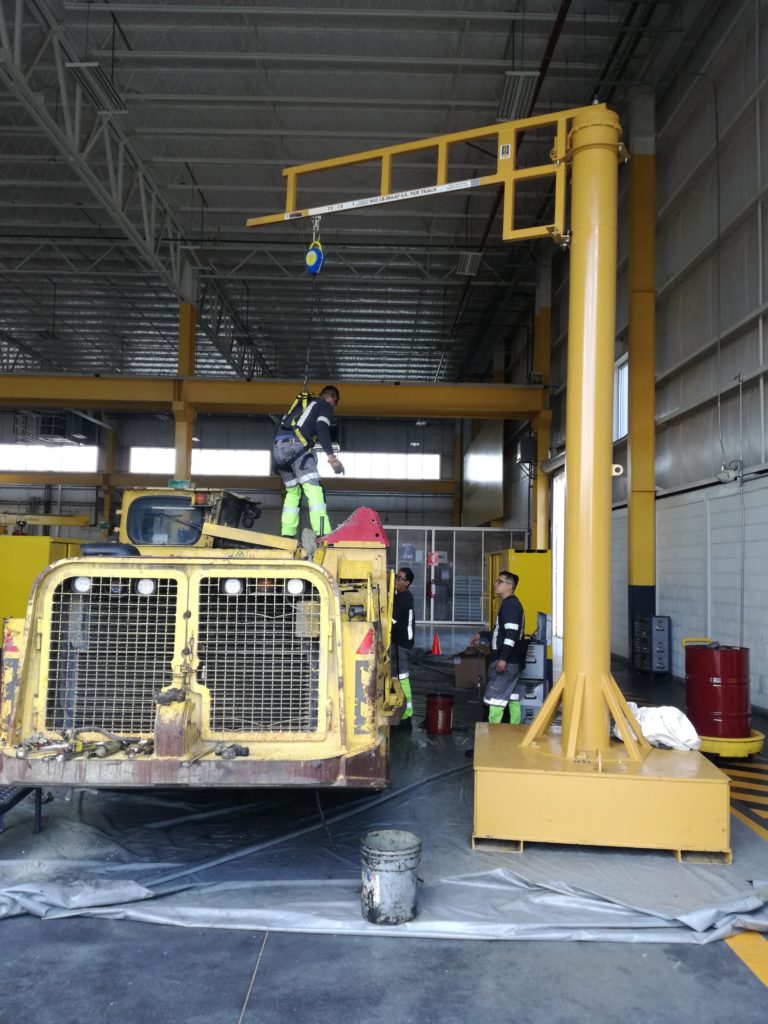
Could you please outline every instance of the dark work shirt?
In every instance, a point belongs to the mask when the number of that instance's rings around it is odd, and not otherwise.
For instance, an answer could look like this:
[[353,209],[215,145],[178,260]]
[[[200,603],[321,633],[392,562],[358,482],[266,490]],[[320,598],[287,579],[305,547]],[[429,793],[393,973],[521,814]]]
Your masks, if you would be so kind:
[[414,646],[414,599],[409,589],[395,594],[393,605],[393,617],[391,638],[398,646],[410,649]]
[[491,641],[492,657],[498,660],[513,661],[519,661],[523,650],[524,616],[522,604],[516,596],[512,595],[504,599],[499,609],[496,622]]
[[319,442],[325,452],[330,458],[333,454],[330,432],[330,424],[334,414],[334,408],[322,398],[312,398],[303,410],[299,402],[292,413],[285,413],[276,432],[276,437],[285,434],[293,433],[298,428],[308,445],[312,446],[315,442]]

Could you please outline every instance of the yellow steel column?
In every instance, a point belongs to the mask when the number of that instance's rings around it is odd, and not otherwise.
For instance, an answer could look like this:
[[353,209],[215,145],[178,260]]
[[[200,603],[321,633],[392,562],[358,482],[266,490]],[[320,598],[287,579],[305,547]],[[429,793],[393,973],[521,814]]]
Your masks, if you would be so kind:
[[629,278],[628,389],[629,393],[628,466],[629,473],[628,528],[629,623],[631,629],[635,614],[654,615],[656,610],[655,593],[655,235],[656,227],[654,97],[652,91],[634,96],[630,107],[632,156],[629,168]]
[[[110,524],[112,516],[113,484],[112,483],[116,466],[116,449],[117,445],[116,430],[105,430],[104,463],[104,479],[102,495],[102,523]],[[109,535],[109,525],[100,531],[105,540]]]
[[[533,483],[532,506],[533,511],[531,549],[542,550],[549,547],[549,523],[550,483],[549,476],[542,472],[541,465],[549,456],[551,412],[547,409],[533,418],[533,424],[537,439],[536,468]],[[533,372],[539,375],[544,389],[543,403],[548,407],[551,352],[551,259],[547,256],[539,263],[534,331]]]
[[176,381],[174,389],[174,400],[172,404],[175,423],[175,462],[174,477],[178,480],[189,480],[191,476],[191,462],[192,440],[196,415],[196,409],[185,400],[182,382]]
[[609,747],[609,716],[602,692],[604,679],[610,679],[610,537],[612,485],[612,410],[616,283],[616,235],[619,120],[611,110],[576,115],[572,128],[572,219],[566,420],[566,536],[565,547],[563,749],[570,754],[598,751]]
[[535,416],[533,422],[537,445],[535,474],[533,481],[532,505],[533,509],[531,547],[534,550],[545,550],[549,548],[549,527],[550,485],[549,476],[541,470],[541,465],[549,458],[552,412],[547,410]]
[[184,302],[179,305],[178,342],[178,376],[183,377],[193,377],[195,370],[196,346],[196,310],[194,304]]

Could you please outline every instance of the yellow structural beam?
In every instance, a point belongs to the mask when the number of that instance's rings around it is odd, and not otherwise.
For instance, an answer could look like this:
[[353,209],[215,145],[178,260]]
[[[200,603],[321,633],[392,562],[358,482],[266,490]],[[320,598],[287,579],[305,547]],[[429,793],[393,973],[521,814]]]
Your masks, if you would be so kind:
[[[168,486],[168,476],[124,473],[116,473],[108,477],[100,474],[31,472],[19,473],[0,473],[0,486],[44,486],[51,483],[69,486],[98,487],[109,485],[114,488],[159,488]],[[455,479],[422,480],[366,479],[342,476],[323,478],[323,487],[327,491],[366,493],[370,492],[455,495],[457,487]],[[197,488],[268,491],[279,491],[282,486],[279,476],[242,477],[197,475],[193,482]],[[20,518],[31,523],[32,517],[25,514],[13,516],[13,522]]]
[[[225,414],[282,413],[289,407],[302,384],[294,380],[263,380],[259,381],[136,377],[95,377],[13,374],[0,377],[0,408],[34,407],[111,409],[174,412],[174,402],[192,406],[197,412]],[[385,416],[389,418],[468,418],[485,419],[528,418],[542,408],[542,387],[528,385],[476,384],[379,383],[334,381],[341,389],[340,415],[345,416]],[[317,394],[329,380],[310,381],[308,387]]]
[[90,526],[90,516],[73,514],[42,514],[12,513],[0,512],[0,527],[5,527],[16,524],[20,519],[29,525],[86,527]]

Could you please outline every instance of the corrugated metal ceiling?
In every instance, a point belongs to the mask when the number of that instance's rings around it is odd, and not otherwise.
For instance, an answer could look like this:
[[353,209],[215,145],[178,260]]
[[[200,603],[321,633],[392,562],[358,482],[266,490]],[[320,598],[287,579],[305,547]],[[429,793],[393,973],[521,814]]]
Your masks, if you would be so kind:
[[[689,44],[676,3],[615,0],[393,0],[246,2],[53,2],[2,0],[0,158],[4,226],[0,247],[0,366],[4,372],[56,371],[92,374],[176,374],[178,297],[196,298],[200,306],[197,373],[302,379],[307,358],[310,378],[443,381],[488,379],[494,344],[530,322],[540,244],[512,245],[501,243],[495,189],[464,192],[325,217],[319,227],[327,261],[314,285],[302,262],[313,226],[307,221],[248,231],[246,217],[278,212],[284,204],[282,167],[493,123],[503,114],[521,116],[606,101],[624,114],[630,91],[656,78]],[[309,185],[301,200],[305,206],[378,193],[378,182],[363,168]],[[472,177],[495,166],[492,152],[475,144],[463,146],[450,166],[452,177]],[[433,181],[426,159],[411,157],[399,169],[393,188],[412,188]],[[531,222],[547,213],[547,185],[529,184],[521,207]],[[523,144],[532,159],[549,148],[546,139],[531,136]]]

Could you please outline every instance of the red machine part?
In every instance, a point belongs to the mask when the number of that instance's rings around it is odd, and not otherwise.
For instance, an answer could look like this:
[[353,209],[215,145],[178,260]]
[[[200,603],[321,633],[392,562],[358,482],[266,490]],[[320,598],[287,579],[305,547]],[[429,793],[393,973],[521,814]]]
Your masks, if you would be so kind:
[[350,542],[381,542],[385,547],[389,547],[390,543],[379,516],[377,512],[370,508],[363,507],[356,510],[333,531],[321,539],[323,544],[332,544],[343,541]]

